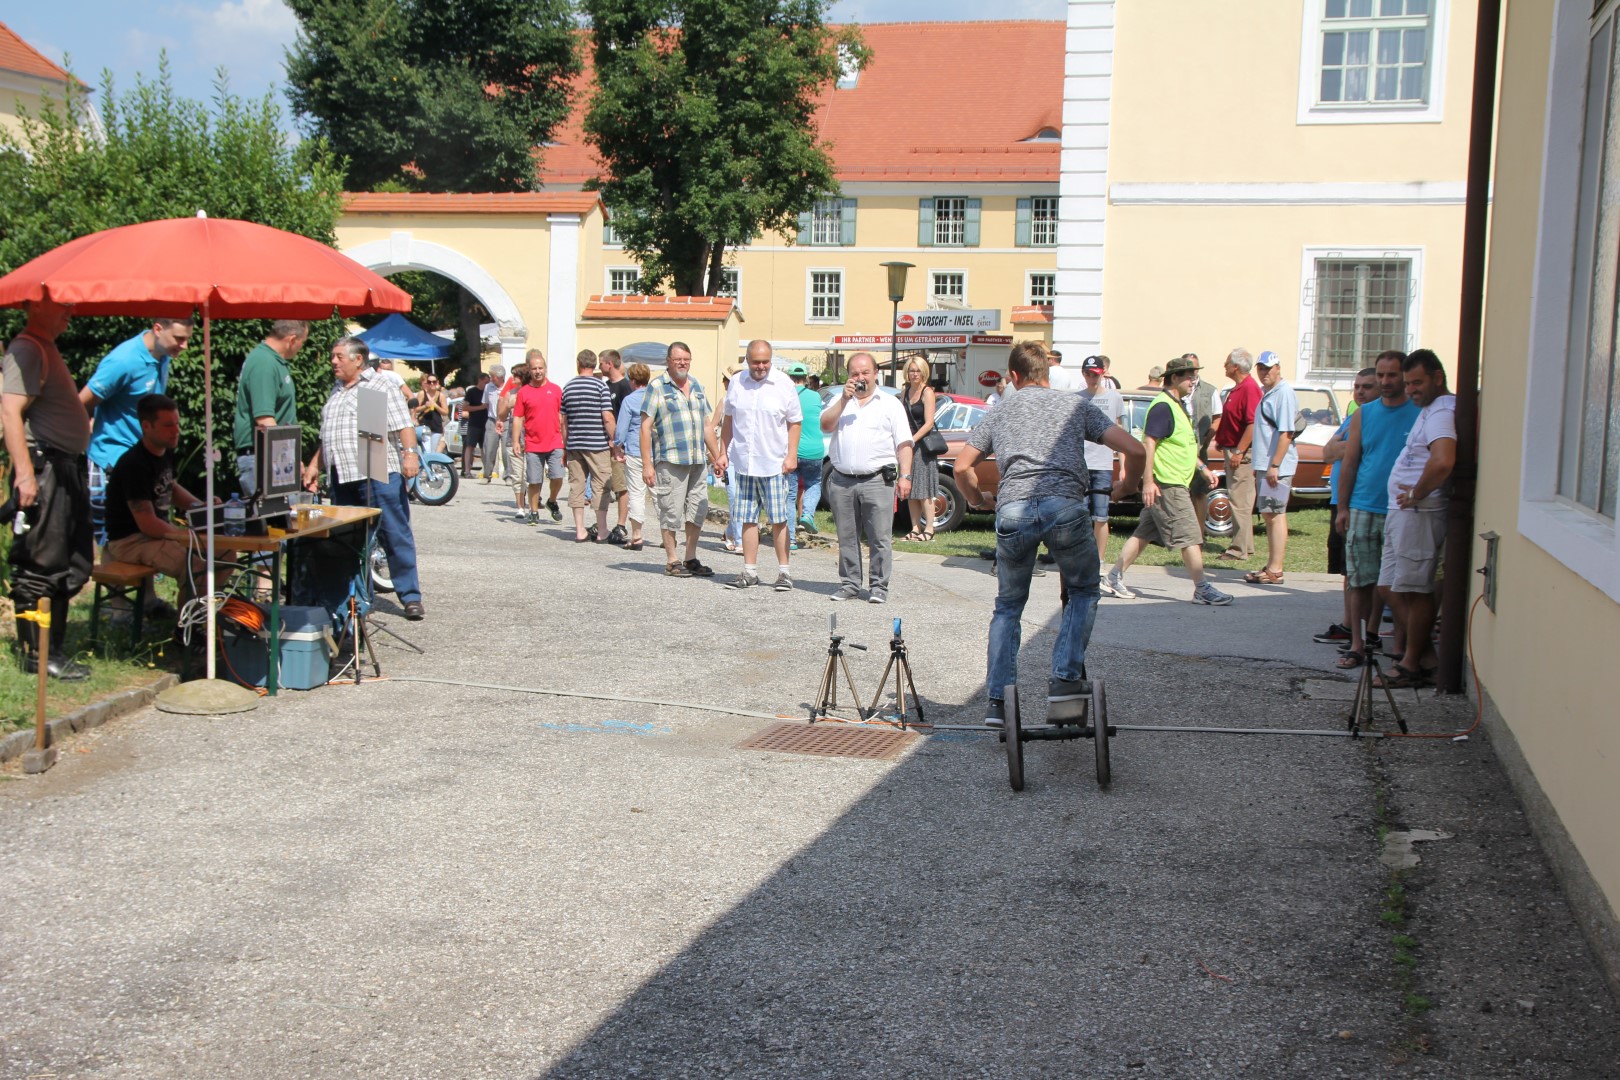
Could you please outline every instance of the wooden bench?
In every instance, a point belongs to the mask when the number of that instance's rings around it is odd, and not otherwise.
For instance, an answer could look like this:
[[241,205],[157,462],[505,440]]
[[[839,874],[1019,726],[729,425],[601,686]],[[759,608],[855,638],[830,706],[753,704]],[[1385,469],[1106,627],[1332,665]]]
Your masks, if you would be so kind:
[[126,599],[132,606],[132,624],[134,641],[138,641],[142,638],[144,611],[150,583],[159,571],[151,567],[127,562],[103,562],[94,567],[91,576],[94,586],[91,617],[90,649],[94,653],[99,651],[103,597]]

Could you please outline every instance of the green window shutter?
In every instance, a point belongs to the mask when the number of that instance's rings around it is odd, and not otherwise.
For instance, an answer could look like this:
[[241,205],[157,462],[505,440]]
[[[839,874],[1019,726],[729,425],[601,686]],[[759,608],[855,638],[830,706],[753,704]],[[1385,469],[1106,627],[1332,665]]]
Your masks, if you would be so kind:
[[934,242],[934,200],[930,198],[919,199],[919,219],[918,246],[932,246]]
[[1030,246],[1032,241],[1032,198],[1018,198],[1016,204],[1015,239],[1015,245],[1022,247]]
[[810,245],[812,238],[812,212],[808,211],[798,214],[798,229],[794,245]]
[[977,198],[968,198],[966,202],[964,241],[965,246],[980,246],[980,226],[981,200]]
[[853,246],[856,241],[856,200],[852,198],[844,198],[842,202],[841,225],[841,245],[846,246]]

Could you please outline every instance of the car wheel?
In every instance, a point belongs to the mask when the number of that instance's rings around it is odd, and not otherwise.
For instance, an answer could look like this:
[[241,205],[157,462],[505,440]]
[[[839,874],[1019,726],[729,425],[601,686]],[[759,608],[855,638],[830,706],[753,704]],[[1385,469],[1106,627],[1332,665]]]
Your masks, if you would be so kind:
[[1207,497],[1204,530],[1206,536],[1224,538],[1235,534],[1237,524],[1236,515],[1232,500],[1226,488],[1212,490]]
[[967,508],[965,501],[952,476],[942,472],[939,476],[940,493],[935,500],[935,528],[937,532],[948,532],[960,528],[966,516]]

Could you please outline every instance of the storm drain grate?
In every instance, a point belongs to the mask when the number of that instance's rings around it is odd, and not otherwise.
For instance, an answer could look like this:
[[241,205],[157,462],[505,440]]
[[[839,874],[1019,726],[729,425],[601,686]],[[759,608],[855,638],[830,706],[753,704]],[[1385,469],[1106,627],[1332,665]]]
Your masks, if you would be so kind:
[[895,760],[916,737],[908,733],[894,730],[874,730],[838,724],[779,723],[769,727],[738,744],[739,748],[781,752],[878,760]]

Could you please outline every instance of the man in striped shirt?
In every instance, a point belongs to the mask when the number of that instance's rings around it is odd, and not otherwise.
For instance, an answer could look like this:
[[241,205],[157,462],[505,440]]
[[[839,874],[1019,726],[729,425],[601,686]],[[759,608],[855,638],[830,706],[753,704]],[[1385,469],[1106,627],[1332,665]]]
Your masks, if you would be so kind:
[[[723,473],[710,404],[700,383],[690,376],[691,351],[683,341],[669,344],[666,355],[667,373],[651,381],[643,400],[640,439],[644,482],[655,491],[666,558],[666,574],[673,577],[711,577],[714,571],[695,557],[708,503],[704,474],[708,463],[715,462]],[[685,560],[677,558],[677,532],[685,527]]]
[[[608,535],[607,512],[612,501],[610,446],[615,430],[611,391],[595,374],[597,356],[590,350],[582,350],[577,357],[577,376],[564,387],[561,402],[562,430],[569,483],[569,506],[573,513],[577,542],[600,541]],[[597,522],[587,530],[585,520],[587,475],[592,487]]]

